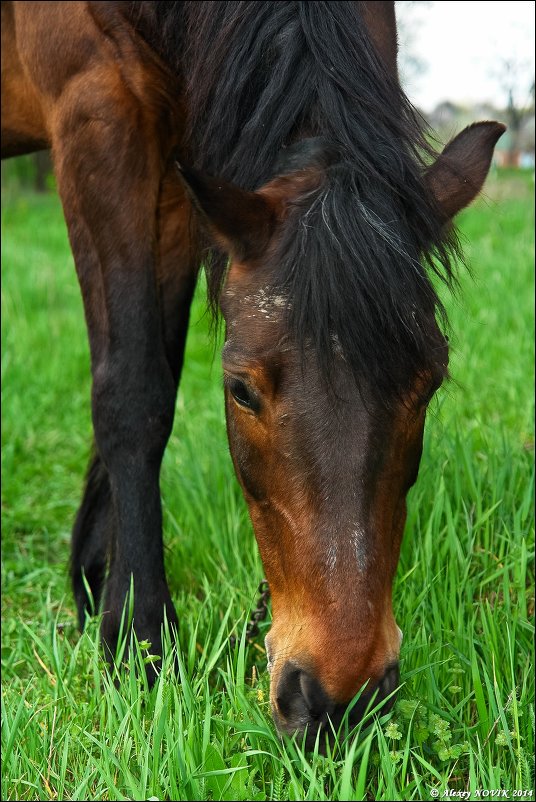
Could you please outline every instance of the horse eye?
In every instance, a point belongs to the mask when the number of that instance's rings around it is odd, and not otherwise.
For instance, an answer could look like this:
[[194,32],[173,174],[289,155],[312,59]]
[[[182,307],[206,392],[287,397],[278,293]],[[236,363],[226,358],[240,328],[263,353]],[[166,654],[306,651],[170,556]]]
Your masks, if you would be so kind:
[[229,387],[231,394],[237,403],[242,406],[249,409],[254,409],[255,405],[255,401],[251,393],[248,389],[244,382],[238,379],[232,379],[229,385]]

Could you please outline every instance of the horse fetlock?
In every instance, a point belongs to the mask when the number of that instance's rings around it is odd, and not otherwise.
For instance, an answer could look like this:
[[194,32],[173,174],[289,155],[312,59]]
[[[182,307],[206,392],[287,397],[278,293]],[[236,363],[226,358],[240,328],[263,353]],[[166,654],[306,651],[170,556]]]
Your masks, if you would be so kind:
[[130,589],[122,591],[112,586],[108,588],[101,628],[101,638],[107,659],[111,664],[123,663],[128,659],[131,642],[131,634],[134,633],[147,666],[147,676],[150,683],[155,679],[162,664],[163,650],[163,628],[167,626],[172,640],[178,631],[178,617],[165,582],[141,595],[135,596],[134,583],[130,584]]

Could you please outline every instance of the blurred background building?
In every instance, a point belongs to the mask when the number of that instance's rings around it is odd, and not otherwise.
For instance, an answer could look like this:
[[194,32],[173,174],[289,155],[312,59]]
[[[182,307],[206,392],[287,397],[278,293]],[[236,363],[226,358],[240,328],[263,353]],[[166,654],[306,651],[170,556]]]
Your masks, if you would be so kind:
[[495,163],[502,167],[534,168],[535,138],[534,111],[534,53],[535,3],[531,0],[483,3],[469,0],[400,0],[396,4],[399,38],[399,59],[401,80],[409,97],[429,122],[440,142],[445,143],[465,126],[477,120],[494,119],[507,123],[508,131],[499,141],[495,154]]
[[[495,119],[506,123],[509,129],[496,146],[494,159],[497,166],[534,169],[535,155],[534,94],[535,0],[496,0],[486,3],[476,0],[397,0],[396,7],[399,37],[399,60],[401,81],[410,99],[430,124],[440,143],[446,143],[465,126],[477,120]],[[2,162],[2,186],[12,181],[44,193],[54,187],[50,154],[45,152]]]

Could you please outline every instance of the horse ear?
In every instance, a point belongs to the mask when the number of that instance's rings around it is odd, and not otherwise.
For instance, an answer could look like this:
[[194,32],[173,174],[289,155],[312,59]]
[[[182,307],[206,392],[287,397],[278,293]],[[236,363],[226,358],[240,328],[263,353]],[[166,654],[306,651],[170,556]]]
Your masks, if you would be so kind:
[[210,176],[200,171],[185,167],[176,163],[193,206],[197,210],[216,245],[237,260],[246,262],[259,256],[265,251],[273,232],[276,221],[275,210],[266,196],[242,189],[231,183]]
[[506,129],[503,124],[496,122],[480,122],[468,126],[450,142],[432,165],[426,170],[425,180],[437,202],[446,220],[450,220],[476,197],[482,187],[490,167],[494,146]]

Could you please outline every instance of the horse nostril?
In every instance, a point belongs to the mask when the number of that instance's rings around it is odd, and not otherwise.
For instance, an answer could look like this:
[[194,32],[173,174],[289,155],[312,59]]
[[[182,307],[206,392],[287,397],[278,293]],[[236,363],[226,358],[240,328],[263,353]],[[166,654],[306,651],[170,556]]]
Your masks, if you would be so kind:
[[[307,728],[307,748],[313,748],[318,733],[326,729],[329,720],[335,729],[339,727],[346,713],[348,705],[331,701],[318,679],[310,672],[289,661],[284,666],[278,681],[275,697],[276,705],[274,716],[278,729],[287,733],[302,732]],[[362,720],[368,709],[380,707],[382,713],[388,712],[394,703],[396,690],[399,684],[399,670],[398,663],[393,663],[386,670],[382,677],[360,695],[350,707],[348,721],[352,727]]]
[[331,713],[334,707],[318,680],[308,672],[289,661],[282,670],[277,689],[276,700],[279,711],[289,724],[299,726],[311,721],[320,719],[323,715]]
[[333,706],[318,680],[307,672],[303,670],[300,674],[300,688],[307,707],[312,718],[317,719],[323,715],[332,711]]

